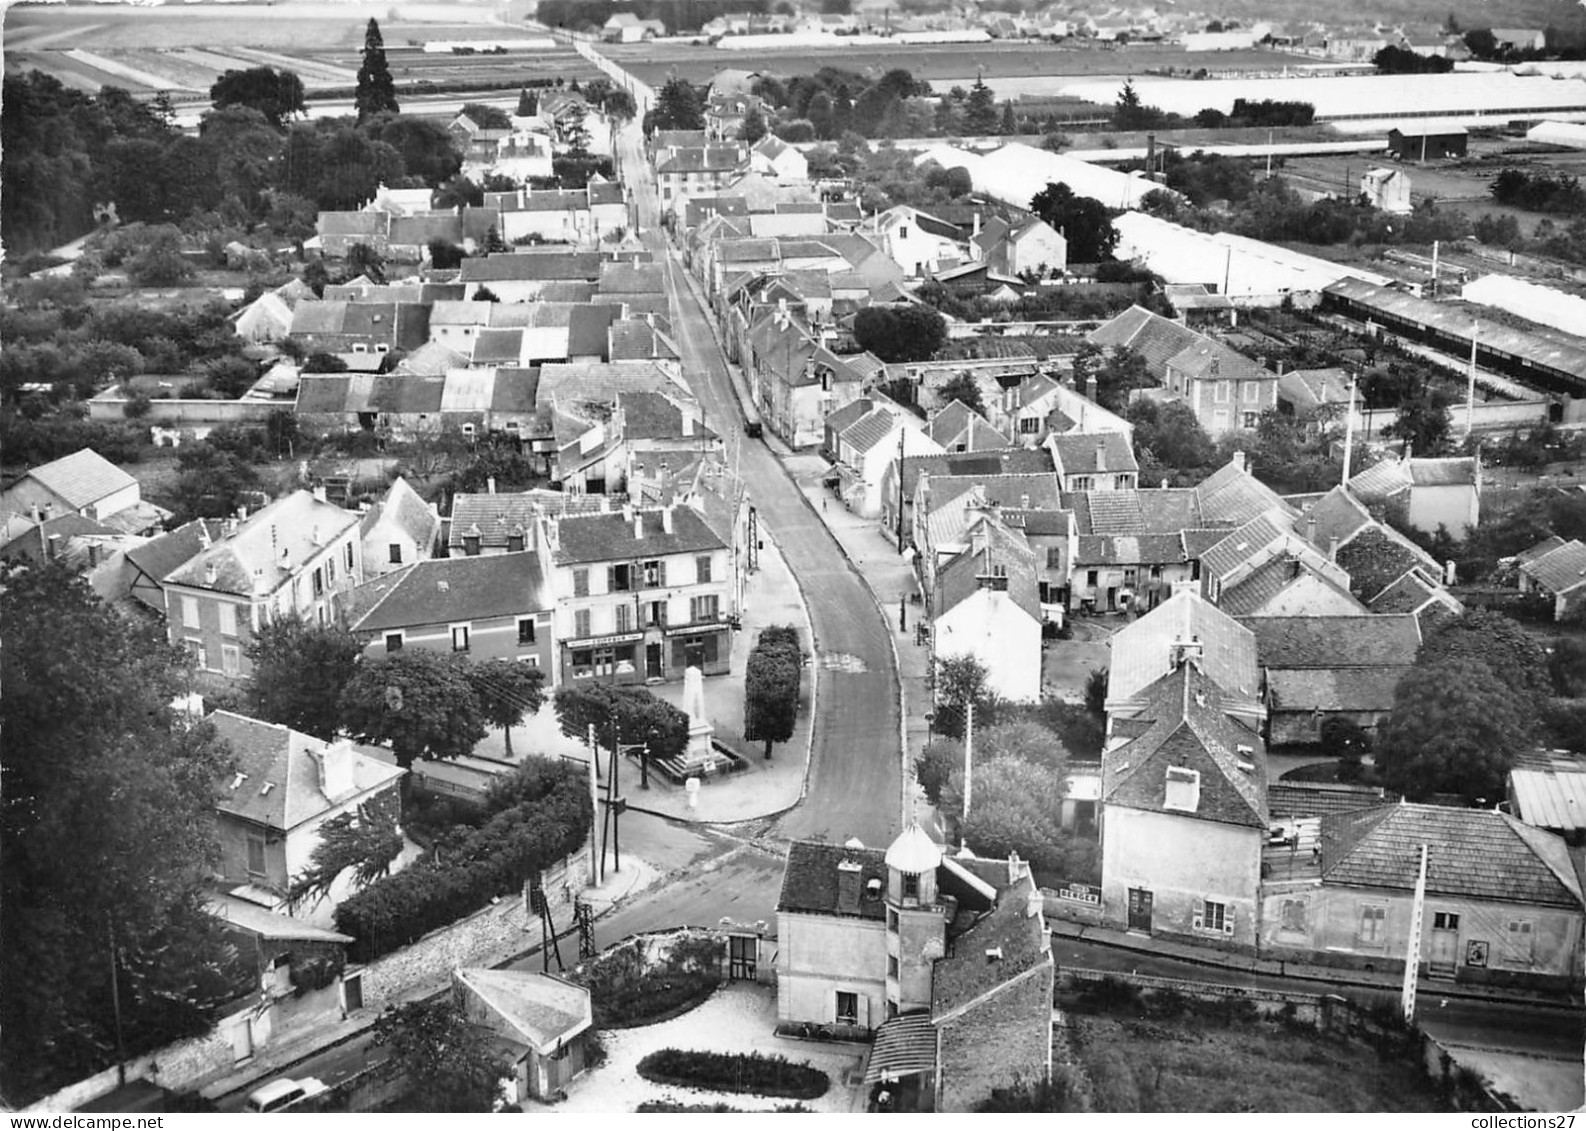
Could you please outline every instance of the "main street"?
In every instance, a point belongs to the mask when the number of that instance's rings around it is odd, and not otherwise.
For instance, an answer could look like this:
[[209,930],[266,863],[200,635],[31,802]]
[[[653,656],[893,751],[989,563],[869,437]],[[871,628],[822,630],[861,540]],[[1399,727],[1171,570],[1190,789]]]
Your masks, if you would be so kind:
[[668,264],[667,278],[684,375],[704,408],[708,425],[724,436],[730,460],[746,482],[763,535],[774,538],[805,596],[815,637],[812,663],[818,683],[807,797],[767,831],[786,839],[812,838],[840,841],[856,836],[869,845],[886,845],[900,829],[902,777],[897,673],[888,630],[871,593],[769,447],[744,435],[741,409],[711,323],[660,225],[661,206],[655,181],[644,156],[640,125],[633,121],[617,134],[620,174],[635,199],[640,237],[657,262]]

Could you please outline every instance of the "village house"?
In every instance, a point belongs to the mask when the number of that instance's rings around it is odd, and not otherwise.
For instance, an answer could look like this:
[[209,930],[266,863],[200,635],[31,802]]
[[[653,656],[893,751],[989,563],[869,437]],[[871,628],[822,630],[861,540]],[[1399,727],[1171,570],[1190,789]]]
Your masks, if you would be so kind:
[[1304,513],[1303,528],[1316,546],[1327,546],[1327,557],[1348,573],[1351,592],[1369,605],[1390,586],[1412,571],[1433,586],[1444,576],[1442,566],[1423,549],[1387,524],[1378,522],[1346,486],[1338,486],[1308,507]]
[[734,145],[707,145],[695,148],[678,148],[663,159],[658,158],[655,169],[662,207],[667,207],[680,197],[705,196],[714,195],[749,165],[742,146]]
[[1011,440],[997,429],[981,414],[956,399],[931,415],[927,427],[927,433],[944,452],[967,452],[1002,449],[1011,446]]
[[974,240],[978,255],[993,271],[1004,275],[1020,277],[1029,273],[1041,278],[1064,274],[1067,262],[1067,242],[1064,236],[1038,217],[1031,216],[1013,225],[999,218],[993,218],[984,225]]
[[1073,517],[1074,538],[1067,552],[1068,573],[1060,576],[1054,571],[1048,581],[1057,588],[1054,596],[1073,610],[1116,611],[1123,609],[1147,612],[1199,578],[1198,548],[1203,522],[1197,493],[1192,489],[1122,490],[1066,492],[1064,500]]
[[[1351,613],[1360,608],[1348,595],[1349,576],[1314,544],[1315,525],[1309,516],[1298,529],[1288,514],[1275,510],[1260,514],[1223,535],[1199,554],[1201,591],[1208,600],[1230,612],[1235,607],[1249,614],[1252,605],[1264,607],[1291,583],[1301,583],[1311,572],[1323,576],[1334,588],[1345,590],[1334,603],[1344,603]],[[1313,533],[1311,538],[1303,537],[1297,530]],[[1279,562],[1278,570],[1269,568]]]
[[804,182],[808,180],[808,163],[803,153],[774,135],[769,134],[751,146],[750,155],[750,169],[773,177],[780,182]]
[[402,815],[398,784],[406,771],[380,759],[372,748],[358,747],[346,739],[328,743],[291,729],[219,709],[206,718],[236,757],[236,770],[217,783],[218,881],[227,891],[227,900],[256,905],[269,911],[290,914],[322,926],[331,926],[335,905],[356,889],[350,874],[338,879],[327,895],[295,908],[289,905],[286,895],[292,881],[308,869],[326,822],[346,815],[362,821],[380,819],[398,827]]
[[[1414,916],[1421,916],[1421,977],[1468,984],[1525,986],[1541,989],[1577,989],[1582,970],[1583,909],[1580,882],[1564,840],[1499,811],[1402,803],[1287,821],[1265,852],[1261,950],[1266,957],[1386,971],[1402,971]],[[1416,890],[1423,849],[1427,866],[1424,911],[1416,908]]]
[[379,592],[349,629],[366,640],[365,655],[375,657],[392,654],[410,647],[457,655],[475,662],[503,659],[526,663],[552,675],[555,652],[552,636],[552,604],[540,555],[530,550],[485,556],[430,559],[411,564],[363,588],[378,586]]
[[1368,505],[1384,503],[1393,508],[1402,508],[1404,520],[1415,529],[1427,534],[1435,534],[1441,526],[1456,540],[1463,541],[1480,522],[1481,466],[1478,457],[1414,458],[1397,459],[1389,457],[1351,477],[1348,484],[1349,491],[1356,499]]
[[1412,209],[1410,177],[1402,170],[1389,167],[1379,167],[1366,170],[1361,176],[1360,193],[1371,206],[1382,211],[1397,214],[1408,214]]
[[[1011,447],[995,450],[969,451],[931,456],[905,456],[901,471],[895,463],[889,464],[882,477],[880,526],[894,539],[901,537],[901,545],[922,545],[922,534],[914,512],[920,476],[1021,476],[1045,473],[1050,487],[1042,490],[1042,498],[1049,489],[1051,501],[1041,507],[1057,507],[1057,486],[1049,454],[1043,450]],[[1006,508],[1022,505],[1021,493],[1001,502]],[[902,507],[900,524],[899,501]]]
[[762,100],[756,95],[745,93],[724,93],[709,95],[704,107],[705,130],[709,141],[719,143],[734,143],[740,140],[740,132],[751,113],[764,113]]
[[554,633],[558,646],[558,684],[594,678],[619,683],[680,679],[687,667],[698,667],[707,675],[729,671],[733,628],[739,611],[729,601],[736,590],[730,548],[702,517],[687,506],[671,505],[656,509],[626,507],[619,511],[566,516],[544,525],[555,610]]
[[885,253],[903,268],[907,278],[918,279],[964,263],[969,259],[969,249],[958,226],[908,205],[895,205],[861,224],[859,233],[874,236]]
[[967,533],[978,511],[991,507],[1010,507],[1045,510],[1058,508],[1060,496],[1055,477],[1050,471],[1025,474],[997,475],[917,475],[911,541],[917,553],[915,563],[928,597],[936,566],[968,546]]
[[541,517],[600,512],[610,509],[611,500],[605,496],[586,496],[545,489],[497,493],[492,478],[489,491],[480,493],[460,492],[454,496],[448,533],[447,554],[452,557],[468,556],[473,557],[544,549],[543,541],[538,541]]
[[743,365],[754,400],[765,423],[793,448],[811,447],[822,442],[825,417],[861,395],[862,379],[837,356],[830,351],[803,321],[784,309],[773,307],[761,312],[747,332]]
[[[43,521],[68,512],[96,522],[107,522],[114,516],[139,507],[141,494],[139,481],[88,447],[31,469],[0,493],[0,513],[30,515],[37,509]],[[149,526],[159,525],[156,518]]]
[[301,303],[294,309],[290,337],[307,353],[346,355],[386,354],[394,350],[410,351],[425,343],[429,337],[430,304],[418,302],[327,301]]
[[169,641],[192,652],[200,669],[233,677],[247,676],[252,669],[245,653],[254,633],[268,620],[291,615],[322,626],[339,620],[346,595],[364,578],[358,514],[332,505],[302,489],[266,506],[255,514],[228,521],[225,534],[164,578]]
[[423,500],[400,475],[391,485],[382,499],[370,506],[359,521],[366,580],[433,556],[441,524],[436,508]]
[[1561,621],[1575,615],[1586,602],[1586,545],[1579,540],[1564,541],[1555,538],[1544,544],[1547,549],[1528,557],[1523,555],[1518,568],[1519,586],[1522,592],[1533,593],[1552,598],[1554,605],[1554,620]]
[[[559,446],[551,476],[566,492],[621,495],[629,491],[629,469],[635,460],[655,456],[673,461],[679,468],[691,458],[707,453],[721,453],[721,436],[705,426],[699,406],[657,391],[619,392],[608,418],[586,417],[570,427],[571,442]],[[569,420],[572,414],[562,413],[558,422]]]
[[[929,435],[916,416],[885,398],[860,398],[839,410],[828,421],[852,418],[833,430],[831,454],[834,460],[832,471],[837,480],[835,489],[846,507],[864,517],[873,518],[881,512],[880,489],[886,468],[900,457],[935,454],[943,450]],[[855,408],[866,405],[856,415]]]
[[1100,492],[1112,490],[1131,490],[1138,487],[1139,466],[1134,455],[1130,434],[1114,432],[1100,432],[1092,434],[1073,433],[1049,436],[1046,445],[1053,458],[1054,467],[1063,492]]
[[1200,666],[1215,650],[1200,643],[1173,644],[1169,656],[1172,669],[1135,694],[1126,715],[1109,709],[1109,739],[1104,751],[1101,817],[1103,922],[1116,928],[1253,952],[1256,948],[1261,884],[1261,854],[1268,827],[1265,751],[1259,736],[1228,713],[1223,689]]
[[790,846],[777,908],[777,978],[779,1027],[817,1026],[841,1036],[875,1035],[866,1083],[886,1081],[898,1111],[970,1111],[996,1088],[1048,1079],[1051,1069],[1050,1014],[1054,967],[1038,891],[1025,863],[948,855],[914,824],[883,851],[852,841],[845,845],[798,841]]
[[1240,618],[1240,623],[1254,634],[1264,681],[1268,741],[1271,747],[1319,744],[1322,725],[1329,719],[1347,720],[1372,733],[1393,709],[1396,687],[1413,665],[1423,637],[1414,615],[1374,615],[1363,611],[1353,616],[1265,616]]
[[511,1059],[511,1075],[503,1099],[510,1105],[525,1100],[553,1103],[590,1066],[589,1043],[595,1035],[590,990],[566,978],[549,973],[476,967],[455,969],[452,980],[453,997],[468,1019],[486,1030]]
[[1000,509],[1001,518],[1011,528],[1019,530],[1036,556],[1037,590],[1043,621],[1060,627],[1068,616],[1071,567],[1077,548],[1073,510],[1063,509],[1026,509],[1005,507]]
[[971,521],[965,549],[938,566],[930,590],[932,656],[937,663],[959,657],[972,657],[985,668],[987,687],[1003,699],[1014,702],[1036,702],[1041,692],[1042,609],[1039,598],[1037,558],[1020,530],[989,514],[979,514]]
[[1109,639],[1109,678],[1105,707],[1110,735],[1116,721],[1133,717],[1146,701],[1148,688],[1192,659],[1198,672],[1217,684],[1222,710],[1255,735],[1265,721],[1265,708],[1261,700],[1257,651],[1254,633],[1195,594],[1181,590],[1144,617],[1124,626]]

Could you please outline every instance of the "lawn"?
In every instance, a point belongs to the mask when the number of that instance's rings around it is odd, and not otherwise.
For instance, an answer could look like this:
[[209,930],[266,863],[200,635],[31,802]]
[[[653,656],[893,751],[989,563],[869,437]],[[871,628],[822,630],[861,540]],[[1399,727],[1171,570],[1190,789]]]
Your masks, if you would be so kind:
[[1103,1013],[1070,1013],[1072,1043],[1090,1081],[1093,1110],[1103,1112],[1426,1112],[1451,1110],[1412,1060],[1380,1058],[1375,1048],[1360,1041],[1266,1020],[1242,1020],[1232,1023],[1205,1015],[1194,1002],[1182,1017],[1144,1016],[1136,1006],[1125,1006]]

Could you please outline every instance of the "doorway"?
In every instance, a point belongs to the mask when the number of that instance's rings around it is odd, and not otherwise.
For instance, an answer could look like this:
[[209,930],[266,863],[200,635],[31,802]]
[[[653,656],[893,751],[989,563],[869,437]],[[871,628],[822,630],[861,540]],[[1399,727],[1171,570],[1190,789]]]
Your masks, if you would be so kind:
[[1433,916],[1428,972],[1430,976],[1453,977],[1456,970],[1460,914],[1449,912],[1436,912]]
[[756,979],[759,937],[745,935],[731,935],[729,939],[729,979],[752,981]]
[[362,983],[362,972],[344,975],[341,985],[342,1008],[344,1016],[349,1015],[363,1008]]
[[1153,893],[1148,889],[1130,888],[1128,894],[1128,930],[1150,933],[1152,927]]
[[646,679],[663,679],[663,648],[661,643],[648,643],[646,647]]

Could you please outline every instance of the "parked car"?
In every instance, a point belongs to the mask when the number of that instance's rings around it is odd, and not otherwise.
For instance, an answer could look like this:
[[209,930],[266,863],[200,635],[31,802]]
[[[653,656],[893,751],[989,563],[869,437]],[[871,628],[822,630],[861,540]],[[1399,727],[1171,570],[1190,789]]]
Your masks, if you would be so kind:
[[327,1091],[326,1085],[318,1079],[306,1078],[299,1080],[281,1078],[263,1085],[250,1094],[245,1101],[243,1111],[249,1113],[266,1113],[279,1111],[310,1097]]

